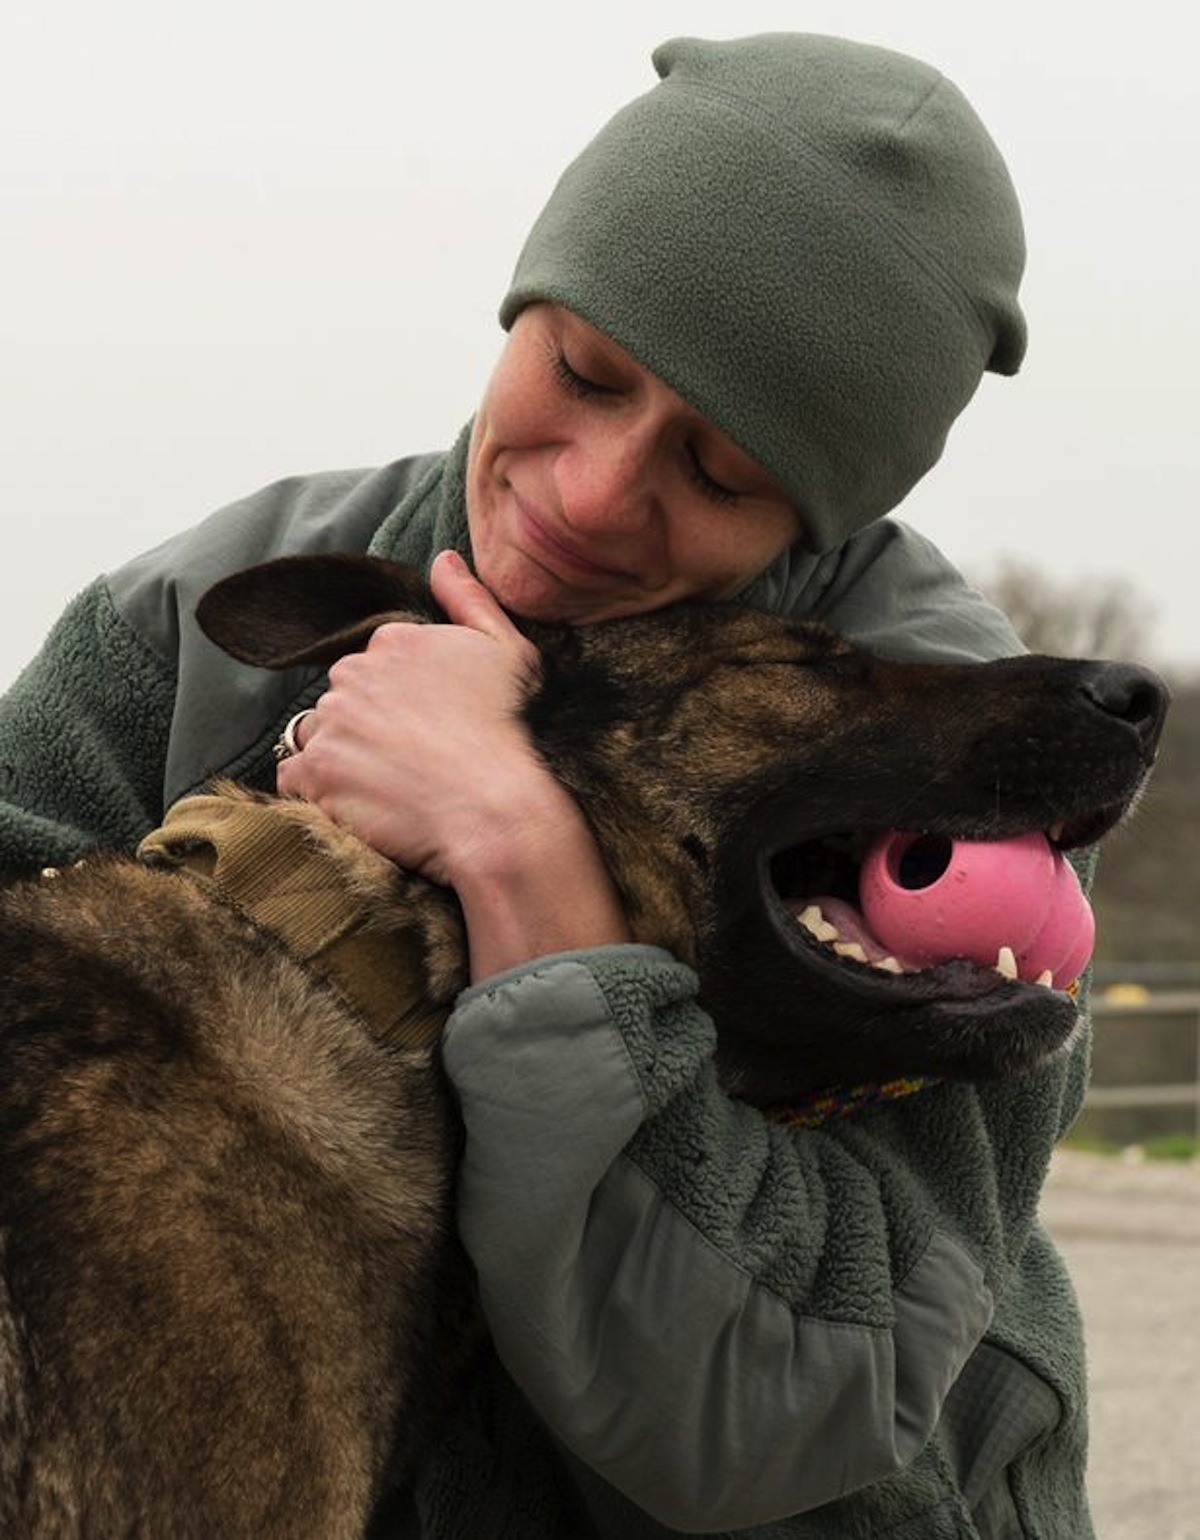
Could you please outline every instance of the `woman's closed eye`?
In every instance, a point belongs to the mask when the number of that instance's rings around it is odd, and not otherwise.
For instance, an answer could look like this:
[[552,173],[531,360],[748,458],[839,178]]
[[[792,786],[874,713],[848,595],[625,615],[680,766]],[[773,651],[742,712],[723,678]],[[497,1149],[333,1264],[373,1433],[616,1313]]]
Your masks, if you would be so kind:
[[580,373],[571,363],[562,349],[557,347],[553,355],[552,364],[557,380],[568,393],[578,398],[583,399],[612,393],[610,388]]
[[728,505],[737,502],[739,493],[715,478],[706,468],[695,446],[689,443],[685,447],[687,476],[701,494],[714,503]]
[[[563,390],[576,399],[584,400],[620,396],[621,385],[604,383],[576,368],[562,346],[556,346],[551,355],[551,364],[555,378]],[[692,486],[710,502],[724,507],[739,501],[739,492],[728,486],[709,471],[696,444],[689,439],[683,445],[685,475]]]

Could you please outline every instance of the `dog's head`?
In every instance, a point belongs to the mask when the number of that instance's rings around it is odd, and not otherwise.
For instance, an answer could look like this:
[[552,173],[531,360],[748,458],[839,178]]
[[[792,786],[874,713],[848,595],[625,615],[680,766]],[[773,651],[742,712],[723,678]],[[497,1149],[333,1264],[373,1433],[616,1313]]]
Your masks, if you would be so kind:
[[[1166,689],[1153,673],[1130,665],[1027,657],[973,665],[902,664],[874,658],[815,625],[724,605],[690,604],[581,629],[523,623],[543,661],[524,711],[533,739],[549,766],[575,794],[594,829],[639,939],[664,945],[695,967],[718,1030],[720,1069],[730,1091],[759,1103],[784,1102],[814,1090],[905,1075],[986,1077],[1022,1071],[1060,1048],[1076,1027],[1076,1007],[1069,994],[962,959],[897,974],[837,953],[796,921],[809,896],[836,894],[842,904],[856,905],[858,861],[875,835],[897,828],[955,840],[992,841],[1042,830],[1061,851],[1091,846],[1135,803],[1153,762],[1167,704]],[[325,665],[364,642],[385,619],[439,620],[424,581],[412,569],[370,558],[330,555],[287,558],[232,575],[205,594],[197,615],[208,636],[236,657],[261,666]]]

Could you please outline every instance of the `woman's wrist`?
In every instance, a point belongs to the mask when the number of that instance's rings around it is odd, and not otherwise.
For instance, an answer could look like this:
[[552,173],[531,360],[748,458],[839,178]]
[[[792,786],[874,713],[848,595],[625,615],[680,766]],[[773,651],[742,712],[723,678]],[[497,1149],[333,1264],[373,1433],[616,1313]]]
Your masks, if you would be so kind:
[[551,793],[541,792],[521,814],[513,807],[459,858],[449,875],[462,906],[469,940],[471,978],[477,980],[549,953],[630,941],[632,937],[619,899],[586,821],[568,793],[554,782]]

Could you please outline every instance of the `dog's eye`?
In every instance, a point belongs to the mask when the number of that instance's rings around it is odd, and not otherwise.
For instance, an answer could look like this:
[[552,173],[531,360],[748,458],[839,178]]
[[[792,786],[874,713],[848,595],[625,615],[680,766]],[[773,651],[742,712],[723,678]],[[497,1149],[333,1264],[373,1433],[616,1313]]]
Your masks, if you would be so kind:
[[702,872],[707,873],[710,866],[709,850],[699,836],[690,833],[683,836],[680,840],[680,848]]

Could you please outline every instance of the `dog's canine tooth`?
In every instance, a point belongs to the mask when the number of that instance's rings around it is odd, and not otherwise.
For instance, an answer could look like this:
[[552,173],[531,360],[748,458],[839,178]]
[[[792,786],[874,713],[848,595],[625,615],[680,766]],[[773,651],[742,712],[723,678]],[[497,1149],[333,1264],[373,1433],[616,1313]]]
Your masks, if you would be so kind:
[[876,960],[871,965],[878,970],[893,974],[902,975],[907,971],[902,963],[895,957],[890,955]]
[[1035,981],[1038,986],[1049,988],[1053,988],[1053,974],[1051,970],[1047,969],[1041,972]]
[[839,956],[864,963],[870,961],[862,945],[857,942],[836,942],[833,949]]
[[1063,834],[1065,826],[1063,822],[1057,822],[1047,830],[1047,835],[1051,842],[1056,843],[1060,840]]
[[995,970],[1009,980],[1016,981],[1019,976],[1014,952],[1010,946],[1002,946],[999,950],[995,966]]

